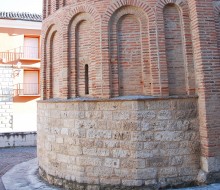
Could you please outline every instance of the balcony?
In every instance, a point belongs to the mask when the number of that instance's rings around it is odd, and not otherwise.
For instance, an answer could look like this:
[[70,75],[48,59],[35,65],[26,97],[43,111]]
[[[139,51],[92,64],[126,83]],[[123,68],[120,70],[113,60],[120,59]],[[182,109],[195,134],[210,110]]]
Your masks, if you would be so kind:
[[24,46],[20,46],[20,47],[9,50],[5,52],[0,52],[0,60],[1,58],[4,63],[11,63],[16,62],[21,60],[26,61],[39,62],[40,60],[39,49],[36,47]]
[[15,85],[14,88],[14,96],[40,96],[39,83],[19,83]]

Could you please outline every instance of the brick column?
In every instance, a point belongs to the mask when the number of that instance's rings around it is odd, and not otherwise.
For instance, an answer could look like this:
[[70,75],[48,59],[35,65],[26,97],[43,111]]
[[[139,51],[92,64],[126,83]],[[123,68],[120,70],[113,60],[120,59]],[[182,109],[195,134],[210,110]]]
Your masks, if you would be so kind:
[[190,10],[193,39],[194,58],[195,64],[196,83],[197,83],[199,99],[198,101],[199,111],[200,128],[201,148],[201,165],[202,173],[206,172],[205,173],[207,178],[202,180],[201,175],[198,176],[199,181],[213,182],[219,180],[220,180],[220,137],[219,139],[220,128],[220,62],[218,49],[217,44],[217,37],[215,25],[213,4],[213,0],[188,0]]

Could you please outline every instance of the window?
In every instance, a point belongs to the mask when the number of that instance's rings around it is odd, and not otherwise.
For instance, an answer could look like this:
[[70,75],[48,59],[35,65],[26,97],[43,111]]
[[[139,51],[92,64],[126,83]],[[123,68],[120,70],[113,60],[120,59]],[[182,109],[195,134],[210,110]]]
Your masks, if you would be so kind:
[[89,94],[89,74],[88,71],[89,73],[88,68],[88,64],[86,64],[85,67],[85,94]]

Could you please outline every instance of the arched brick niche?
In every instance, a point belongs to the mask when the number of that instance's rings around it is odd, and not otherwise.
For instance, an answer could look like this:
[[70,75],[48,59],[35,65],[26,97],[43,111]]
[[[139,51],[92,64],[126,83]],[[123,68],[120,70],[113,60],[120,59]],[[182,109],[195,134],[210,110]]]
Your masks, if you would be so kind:
[[53,76],[52,71],[52,62],[54,58],[53,55],[54,37],[56,33],[56,30],[54,30],[54,25],[51,25],[48,29],[44,42],[44,54],[43,71],[43,83],[44,99],[48,99],[53,97],[52,84],[52,80]]
[[110,49],[110,60],[111,76],[112,96],[135,95],[150,95],[151,84],[150,69],[150,65],[148,61],[149,57],[148,50],[149,46],[148,31],[148,23],[146,14],[140,9],[136,7],[130,6],[126,6],[119,9],[113,14],[111,19],[109,23],[110,35],[109,33]]
[[88,96],[93,94],[93,89],[92,85],[94,82],[94,76],[95,72],[94,53],[95,42],[92,37],[94,34],[94,22],[91,18],[93,17],[88,13],[80,13],[73,18],[69,26],[69,64],[69,89],[69,98],[78,97],[83,97]]
[[[168,1],[160,0],[157,4],[156,14],[157,20],[158,33],[159,41],[160,60],[161,78],[161,84],[163,87],[163,93],[169,95],[191,95],[195,94],[195,71],[194,67],[192,42],[191,31],[191,25],[190,21],[189,8],[187,2],[184,0],[179,1],[173,0]],[[166,54],[162,54],[163,51]]]
[[[155,21],[155,15],[148,3],[144,1],[127,1],[123,0],[121,1],[116,1],[112,2],[105,12],[102,21],[102,39],[107,39],[105,38],[111,39],[113,35],[117,36],[118,25],[116,28],[116,23],[112,23],[118,21],[118,19],[115,15],[126,17],[124,16],[127,14],[134,17],[139,21],[141,30],[139,38],[140,38],[141,49],[139,53],[142,57],[140,59],[140,64],[143,70],[139,74],[139,80],[138,84],[139,88],[139,92],[142,91],[141,94],[144,95],[157,95],[161,94],[160,78],[158,70],[159,66],[158,64],[157,49],[157,35]],[[125,77],[118,78],[118,72],[120,67],[117,68],[117,63],[120,63],[120,59],[118,60],[116,59],[120,57],[120,53],[116,53],[114,52],[116,48],[119,49],[123,45],[119,43],[121,42],[111,41],[108,45],[106,40],[102,40],[102,47],[109,47],[109,52],[105,49],[102,50],[103,57],[102,59],[104,64],[103,69],[104,71],[109,73],[109,79],[106,75],[106,80],[109,81],[110,89],[109,96],[118,96],[121,89],[121,96],[123,93],[123,82],[119,84],[120,80]],[[133,88],[132,92],[126,94],[137,94]],[[140,86],[142,86],[142,90],[140,91]],[[105,30],[108,26],[109,30]],[[120,90],[119,86],[122,85]],[[140,13],[144,13],[141,16]],[[149,48],[153,46],[155,48]],[[114,54],[112,56],[112,50]],[[109,63],[109,69],[106,65],[108,66]],[[134,12],[136,8],[136,13]],[[128,12],[131,11],[131,13]]]
[[185,62],[184,58],[185,54],[183,44],[183,40],[182,35],[183,31],[182,24],[182,17],[180,16],[180,12],[178,8],[175,4],[168,4],[164,7],[163,14],[164,18],[165,36],[165,41],[166,57],[167,63],[168,77],[169,95],[184,95],[187,93],[186,90],[186,75]]
[[48,37],[46,45],[46,56],[47,54],[46,61],[46,78],[45,82],[46,82],[46,94],[47,99],[54,98],[60,98],[60,90],[61,86],[60,81],[60,64],[59,60],[60,56],[59,51],[59,45],[58,34],[56,30],[55,31],[51,30],[48,35]]
[[42,73],[42,94],[42,99],[61,98],[63,95],[62,89],[63,87],[63,82],[62,69],[63,65],[61,63],[62,56],[61,52],[62,48],[61,43],[62,45],[61,38],[61,34],[59,31],[59,24],[55,25],[53,20],[51,23],[50,21],[47,27],[45,27],[45,34],[43,37],[44,41],[42,51],[43,54],[42,59],[42,65],[41,69]]
[[51,79],[52,94],[52,98],[59,98],[60,96],[60,91],[61,85],[59,80],[60,78],[60,68],[59,55],[60,57],[59,50],[59,40],[58,33],[54,31],[51,37],[50,44],[50,56],[49,65],[51,65],[51,76],[50,81]]

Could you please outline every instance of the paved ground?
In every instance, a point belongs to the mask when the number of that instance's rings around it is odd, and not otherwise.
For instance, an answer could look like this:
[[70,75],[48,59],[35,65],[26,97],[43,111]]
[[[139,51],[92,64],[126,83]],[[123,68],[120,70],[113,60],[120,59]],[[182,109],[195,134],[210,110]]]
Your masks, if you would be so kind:
[[[5,174],[2,178],[2,180],[4,184],[6,190],[61,190],[61,189],[50,185],[44,181],[41,180],[38,175],[38,169],[37,158],[21,163],[15,166]],[[12,181],[12,177],[13,179],[13,184]]]
[[0,190],[5,190],[1,178],[4,174],[14,166],[22,162],[24,162],[31,159],[36,158],[36,147],[18,147],[14,148],[0,148]]
[[[8,148],[0,149],[0,190],[62,190],[60,189],[49,185],[40,179],[37,174],[38,167],[37,163],[36,154],[36,148],[34,147],[25,147],[21,148]],[[220,190],[220,184],[213,184],[208,186],[202,187],[186,188],[178,189],[181,190]],[[4,183],[4,186],[1,180],[1,177]]]

